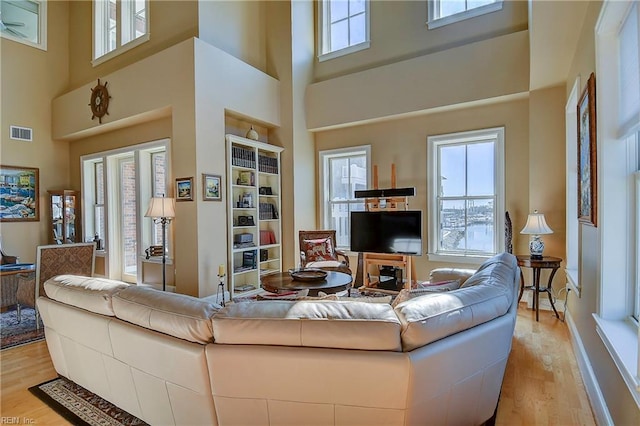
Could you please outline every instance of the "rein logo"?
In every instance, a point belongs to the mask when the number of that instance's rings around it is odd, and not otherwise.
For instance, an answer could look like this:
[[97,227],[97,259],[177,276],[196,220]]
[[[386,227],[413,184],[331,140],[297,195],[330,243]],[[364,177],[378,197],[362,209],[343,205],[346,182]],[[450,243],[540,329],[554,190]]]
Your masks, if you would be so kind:
[[2,416],[1,418],[0,416],[0,424],[35,424],[35,420],[31,418],[26,418]]

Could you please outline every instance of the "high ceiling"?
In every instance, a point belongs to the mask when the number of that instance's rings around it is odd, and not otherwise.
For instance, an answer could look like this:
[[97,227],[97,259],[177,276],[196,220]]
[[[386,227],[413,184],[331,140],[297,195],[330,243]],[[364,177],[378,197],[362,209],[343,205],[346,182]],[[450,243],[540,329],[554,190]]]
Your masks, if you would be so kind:
[[558,85],[566,81],[569,70],[580,34],[589,2],[580,0],[528,0],[529,4],[530,67],[530,90],[534,90]]

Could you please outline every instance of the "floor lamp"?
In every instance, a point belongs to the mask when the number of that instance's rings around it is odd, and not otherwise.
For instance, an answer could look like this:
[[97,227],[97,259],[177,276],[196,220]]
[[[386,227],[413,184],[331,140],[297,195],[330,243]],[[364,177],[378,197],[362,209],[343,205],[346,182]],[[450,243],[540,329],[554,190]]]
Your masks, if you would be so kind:
[[175,216],[175,198],[168,198],[164,197],[155,197],[151,198],[148,209],[144,217],[149,217],[153,218],[155,224],[160,223],[162,226],[162,288],[164,292],[166,289],[166,226]]

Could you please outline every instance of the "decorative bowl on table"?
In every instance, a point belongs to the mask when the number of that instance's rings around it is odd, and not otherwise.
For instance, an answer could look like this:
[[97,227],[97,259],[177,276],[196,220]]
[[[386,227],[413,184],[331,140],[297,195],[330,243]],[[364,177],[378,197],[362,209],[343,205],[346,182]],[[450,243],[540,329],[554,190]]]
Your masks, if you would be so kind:
[[323,280],[327,277],[327,272],[323,270],[314,268],[300,268],[298,269],[290,269],[289,273],[292,278],[297,281],[318,281]]

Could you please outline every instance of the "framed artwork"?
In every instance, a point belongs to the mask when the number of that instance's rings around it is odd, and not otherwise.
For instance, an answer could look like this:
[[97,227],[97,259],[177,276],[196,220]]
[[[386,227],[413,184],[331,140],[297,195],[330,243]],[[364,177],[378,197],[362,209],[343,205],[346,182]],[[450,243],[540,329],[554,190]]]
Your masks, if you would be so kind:
[[596,108],[595,77],[592,72],[580,97],[577,107],[578,125],[577,132],[578,154],[578,160],[577,164],[578,168],[578,218],[579,222],[595,226],[597,226],[597,183],[596,162],[597,158],[596,141]]
[[222,201],[221,188],[221,175],[203,174],[203,201]]
[[39,221],[40,216],[39,201],[39,168],[34,168],[0,165],[0,222]]
[[193,201],[193,177],[188,177],[186,178],[176,178],[176,201]]

